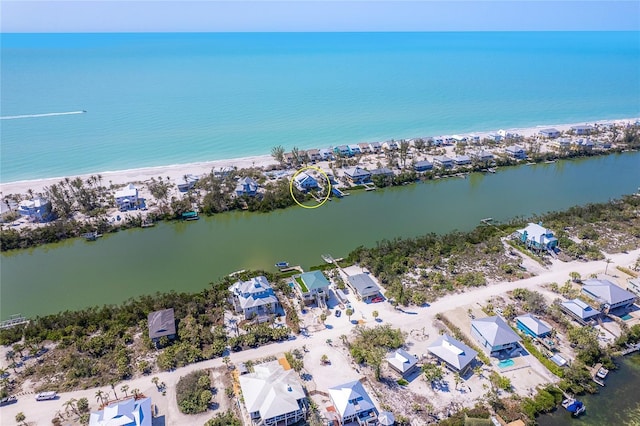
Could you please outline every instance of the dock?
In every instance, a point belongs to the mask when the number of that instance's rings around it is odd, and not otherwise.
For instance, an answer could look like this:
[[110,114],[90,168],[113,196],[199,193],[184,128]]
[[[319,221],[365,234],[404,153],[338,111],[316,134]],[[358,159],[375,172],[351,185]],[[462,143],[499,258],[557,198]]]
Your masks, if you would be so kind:
[[332,186],[332,189],[331,187],[332,192],[336,197],[341,198],[350,194],[346,193],[345,193],[341,191],[341,190],[337,188]]
[[605,385],[604,379],[608,373],[608,370],[603,368],[601,363],[597,363],[596,365],[590,368],[590,372],[592,377],[592,380],[597,384],[604,387]]
[[621,354],[622,356],[630,354],[635,352],[640,351],[640,343],[638,343],[634,345],[630,345],[625,349],[621,352]]
[[365,191],[371,191],[376,190],[376,186],[372,183],[363,183],[363,185],[365,189]]
[[20,314],[15,314],[10,316],[10,318],[1,322],[0,323],[0,329],[6,329],[19,325],[28,323],[29,321],[28,319]]
[[102,237],[102,234],[100,234],[96,231],[92,232],[91,232],[83,234],[81,235],[88,241],[95,241],[97,238]]

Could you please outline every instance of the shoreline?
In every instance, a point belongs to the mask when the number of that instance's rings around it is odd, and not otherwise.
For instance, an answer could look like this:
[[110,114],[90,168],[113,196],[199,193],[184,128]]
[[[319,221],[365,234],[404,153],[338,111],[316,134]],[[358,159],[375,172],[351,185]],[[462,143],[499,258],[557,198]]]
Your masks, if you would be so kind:
[[[240,169],[254,167],[266,167],[279,164],[270,154],[259,155],[226,159],[156,166],[119,170],[97,172],[66,176],[14,181],[4,183],[0,183],[0,193],[4,196],[11,194],[24,194],[30,189],[36,193],[43,192],[45,187],[55,184],[67,177],[72,178],[79,177],[84,180],[93,175],[101,175],[104,182],[108,182],[114,185],[122,185],[132,182],[140,182],[160,176],[167,177],[176,182],[180,182],[185,174],[202,175],[211,172],[212,168],[225,167],[234,167]],[[640,118],[637,117],[559,124],[542,124],[531,127],[503,129],[507,132],[519,134],[524,137],[536,136],[540,129],[552,127],[562,132],[569,130],[572,126],[588,124],[609,125],[622,125],[634,122]],[[473,135],[484,138],[497,131],[471,132],[460,134],[464,136]],[[437,134],[432,137],[442,137]],[[414,136],[418,138],[428,136]]]

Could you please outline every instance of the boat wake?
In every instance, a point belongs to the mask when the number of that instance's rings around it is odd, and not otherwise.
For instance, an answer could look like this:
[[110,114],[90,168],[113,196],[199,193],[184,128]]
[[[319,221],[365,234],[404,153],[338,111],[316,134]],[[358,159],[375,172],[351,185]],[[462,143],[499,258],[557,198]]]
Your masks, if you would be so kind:
[[54,116],[71,115],[82,114],[86,113],[85,109],[80,111],[58,112],[49,113],[35,114],[24,115],[8,116],[4,116],[0,117],[1,120],[8,120],[19,119],[32,118],[49,117]]

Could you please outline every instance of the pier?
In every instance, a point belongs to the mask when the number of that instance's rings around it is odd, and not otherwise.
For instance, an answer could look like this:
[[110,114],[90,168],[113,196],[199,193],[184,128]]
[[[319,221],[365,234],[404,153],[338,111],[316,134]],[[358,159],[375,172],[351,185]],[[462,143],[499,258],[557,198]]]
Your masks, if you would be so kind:
[[626,349],[621,352],[621,355],[624,356],[635,352],[640,351],[640,343],[636,343],[638,344],[628,346]]
[[20,314],[13,314],[15,315],[11,315],[9,319],[4,321],[0,322],[0,329],[6,329],[19,325],[28,323],[29,321],[28,319]]

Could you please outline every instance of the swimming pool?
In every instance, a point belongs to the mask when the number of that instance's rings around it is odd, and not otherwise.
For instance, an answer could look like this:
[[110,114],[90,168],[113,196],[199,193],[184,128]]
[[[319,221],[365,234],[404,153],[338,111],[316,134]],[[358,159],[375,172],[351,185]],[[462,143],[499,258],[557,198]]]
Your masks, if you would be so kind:
[[506,360],[502,360],[498,363],[498,367],[502,369],[510,367],[514,365],[516,363],[511,359],[504,359]]
[[625,315],[621,317],[621,319],[627,321],[631,319],[634,319],[632,318],[634,317],[629,314],[625,314]]

